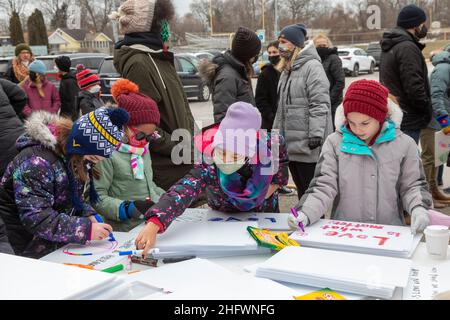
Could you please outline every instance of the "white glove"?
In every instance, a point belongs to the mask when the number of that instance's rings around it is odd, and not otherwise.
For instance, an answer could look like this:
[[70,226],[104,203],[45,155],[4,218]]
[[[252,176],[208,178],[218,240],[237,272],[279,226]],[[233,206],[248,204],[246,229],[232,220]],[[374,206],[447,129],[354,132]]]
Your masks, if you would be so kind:
[[419,233],[424,231],[428,226],[430,223],[429,212],[423,207],[419,206],[415,208],[414,208],[411,215],[411,229],[413,234]]
[[298,212],[298,216],[297,218],[292,214],[289,215],[288,219],[288,223],[292,230],[298,230],[299,228],[299,223],[302,222],[304,227],[308,226],[310,223],[309,219],[302,211]]

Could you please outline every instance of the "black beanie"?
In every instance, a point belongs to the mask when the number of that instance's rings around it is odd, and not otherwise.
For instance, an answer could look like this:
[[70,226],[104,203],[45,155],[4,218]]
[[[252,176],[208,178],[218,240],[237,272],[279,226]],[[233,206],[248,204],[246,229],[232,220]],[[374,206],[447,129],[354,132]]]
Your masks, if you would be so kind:
[[286,27],[282,30],[280,34],[280,38],[284,38],[292,43],[297,47],[303,47],[306,39],[307,33],[306,26],[303,24],[294,24],[296,25],[291,25]]
[[256,33],[251,30],[244,27],[240,27],[236,33],[233,40],[232,45],[231,51],[233,56],[241,62],[244,63],[248,62],[251,58],[255,57],[260,54],[261,48],[261,42]]
[[55,63],[58,69],[63,72],[70,72],[71,65],[71,61],[69,57],[65,56],[60,56],[55,59]]
[[405,29],[409,29],[417,27],[423,23],[427,20],[426,14],[424,10],[413,4],[406,6],[400,11],[397,22],[397,26],[401,27]]

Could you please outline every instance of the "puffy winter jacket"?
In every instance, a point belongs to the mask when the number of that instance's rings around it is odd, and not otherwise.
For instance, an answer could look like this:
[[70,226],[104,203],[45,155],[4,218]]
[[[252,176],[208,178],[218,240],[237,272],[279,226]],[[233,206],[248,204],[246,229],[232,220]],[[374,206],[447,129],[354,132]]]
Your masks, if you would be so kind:
[[431,92],[433,111],[433,119],[430,124],[430,127],[436,130],[440,130],[441,127],[437,120],[436,121],[437,117],[450,114],[450,52],[446,51],[438,54],[433,57],[432,62],[435,67],[432,73],[430,78],[431,82]]
[[279,129],[286,139],[290,161],[309,163],[315,163],[319,159],[320,147],[312,151],[309,147],[309,138],[322,138],[324,142],[327,137],[333,130],[331,114],[329,86],[329,82],[314,44],[311,41],[301,52],[299,56],[294,63],[291,71],[284,71],[281,76],[278,89],[279,93],[279,104],[273,128]]
[[212,93],[212,98],[214,110],[214,119],[215,123],[220,123],[224,118],[230,105],[238,101],[249,103],[255,106],[255,101],[251,81],[248,77],[245,66],[232,55],[230,50],[213,59],[213,61],[205,63],[200,66],[200,73],[211,89]]
[[411,34],[402,28],[398,27],[388,32],[384,33],[381,43],[382,50],[380,64],[380,82],[387,87],[392,95],[396,97],[404,114],[403,121],[401,127],[402,130],[417,130],[426,128],[430,123],[432,116],[431,96],[428,78],[428,69],[422,51],[426,47]]
[[402,112],[397,105],[390,103],[389,108],[389,118],[385,123],[381,133],[372,147],[368,147],[367,144],[351,133],[344,124],[344,115],[342,105],[338,108],[336,116],[336,126],[338,131],[329,136],[324,146],[318,163],[315,176],[308,190],[301,200],[297,208],[308,216],[311,223],[317,222],[328,210],[332,209],[331,219],[347,221],[391,225],[405,225],[404,211],[411,213],[415,207],[421,206],[427,209],[432,208],[432,200],[425,177],[417,146],[413,139],[403,133],[399,129],[402,118]]
[[[56,139],[48,127],[49,124],[55,124],[59,117],[42,111],[33,113],[26,125],[26,133],[17,140],[17,146],[20,152],[10,164],[7,169],[0,184],[0,214],[6,225],[9,240],[16,254],[34,258],[40,258],[66,244],[71,243],[85,244],[91,231],[91,221],[86,217],[94,214],[94,210],[86,204],[84,212],[76,212],[72,204],[72,195],[69,180],[66,160],[55,153]],[[79,184],[78,194],[82,194],[83,185]]]

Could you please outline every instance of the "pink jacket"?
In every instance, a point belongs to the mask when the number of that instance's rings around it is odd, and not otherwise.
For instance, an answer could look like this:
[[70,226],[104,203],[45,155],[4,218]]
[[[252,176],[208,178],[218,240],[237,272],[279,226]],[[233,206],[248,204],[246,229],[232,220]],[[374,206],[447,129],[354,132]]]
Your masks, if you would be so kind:
[[24,83],[22,87],[26,94],[28,98],[28,102],[23,111],[24,115],[28,117],[32,112],[39,110],[43,110],[47,111],[51,113],[57,113],[60,107],[60,99],[59,94],[55,86],[51,82],[46,79],[43,84],[44,98],[41,98],[35,84],[28,79]]

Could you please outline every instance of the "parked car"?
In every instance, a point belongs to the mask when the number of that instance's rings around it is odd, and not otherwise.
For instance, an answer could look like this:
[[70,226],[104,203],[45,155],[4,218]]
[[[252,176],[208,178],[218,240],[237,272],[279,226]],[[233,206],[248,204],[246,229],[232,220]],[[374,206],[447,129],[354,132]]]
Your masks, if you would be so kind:
[[193,55],[200,60],[206,59],[204,60],[212,61],[215,56],[212,53],[208,52],[197,52],[199,53],[194,53]]
[[376,67],[378,67],[380,63],[381,51],[382,53],[381,44],[378,42],[374,42],[376,43],[370,43],[367,50],[368,55],[373,56],[376,62]]
[[4,58],[0,58],[0,78],[5,79],[7,78],[6,74],[11,64],[13,57],[8,57]]
[[338,54],[342,61],[343,67],[346,74],[350,74],[354,77],[359,76],[360,72],[363,71],[370,73],[368,74],[373,74],[375,68],[376,62],[374,58],[370,56],[363,50],[359,48],[338,48]]
[[200,101],[209,101],[211,93],[208,86],[199,74],[198,67],[200,60],[196,58],[191,55],[181,54],[175,54],[175,68],[182,82],[184,90],[188,98],[196,97]]
[[253,65],[253,76],[255,77],[259,77],[261,70],[265,65],[270,63],[268,53],[265,51],[258,59]]
[[62,54],[58,55],[40,56],[36,58],[43,61],[47,68],[47,75],[48,79],[54,83],[55,85],[59,86],[59,81],[58,72],[55,68],[55,64],[54,61],[56,57],[64,55],[68,56],[71,60],[71,69],[75,71],[78,64],[83,64],[86,68],[91,69],[93,73],[97,73],[100,65],[102,62],[108,55],[99,53],[77,53],[75,54]]
[[[177,54],[174,61],[176,70],[182,82],[184,90],[188,98],[196,98],[200,101],[208,101],[210,98],[210,92],[209,88],[202,79],[199,74],[198,69],[199,60],[190,54]],[[113,56],[104,59],[99,68],[98,74],[101,81],[101,93],[102,99],[106,102],[114,102],[110,91],[112,86],[120,77],[120,75],[115,68],[113,62]]]

